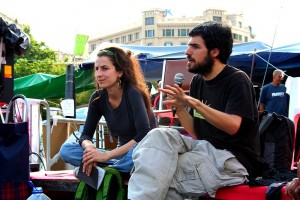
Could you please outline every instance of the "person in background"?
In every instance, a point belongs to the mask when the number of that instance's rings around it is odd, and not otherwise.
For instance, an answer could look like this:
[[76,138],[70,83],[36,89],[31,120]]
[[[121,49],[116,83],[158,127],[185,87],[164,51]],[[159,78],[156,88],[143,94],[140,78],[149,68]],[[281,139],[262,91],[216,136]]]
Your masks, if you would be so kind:
[[129,181],[128,192],[128,198],[132,200],[172,199],[181,200],[196,196],[209,195],[213,198],[217,190],[222,187],[246,183],[248,176],[256,177],[258,171],[259,153],[258,114],[255,93],[252,82],[244,72],[226,64],[232,51],[233,41],[231,29],[216,22],[206,22],[195,27],[189,34],[190,38],[186,52],[187,58],[187,71],[196,74],[191,81],[189,97],[179,85],[168,86],[160,90],[168,96],[163,104],[175,107],[177,114],[182,125],[192,137],[181,135],[177,130],[170,128],[157,128],[150,131],[147,135],[137,146],[133,154],[134,170]]
[[289,96],[286,92],[286,88],[284,84],[281,83],[284,79],[284,72],[281,70],[277,69],[273,71],[273,77],[272,82],[262,87],[260,97],[259,111],[262,112],[266,110],[269,113],[276,112],[274,113],[288,117],[289,101]]
[[152,83],[150,82],[146,82],[146,84],[148,91],[151,97],[151,95]]
[[[155,125],[152,124],[151,121],[156,121],[151,109],[150,96],[143,76],[141,72],[139,63],[132,55],[132,51],[125,51],[116,47],[109,47],[98,52],[94,68],[94,73],[96,81],[96,90],[92,95],[90,99],[87,116],[79,142],[65,142],[60,149],[60,156],[64,161],[78,167],[83,162],[83,171],[89,176],[91,172],[92,166],[101,163],[113,167],[122,172],[130,172],[133,166],[132,159],[132,152],[135,147]],[[103,115],[105,119],[111,136],[118,138],[118,147],[110,151],[102,150],[97,149],[93,142],[93,138],[98,122]]]

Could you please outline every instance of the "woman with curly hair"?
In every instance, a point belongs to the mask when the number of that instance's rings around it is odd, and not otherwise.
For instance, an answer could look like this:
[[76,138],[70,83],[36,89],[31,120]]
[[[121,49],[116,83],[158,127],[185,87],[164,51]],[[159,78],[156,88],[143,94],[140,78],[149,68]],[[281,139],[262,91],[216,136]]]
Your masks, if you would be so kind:
[[[151,106],[150,97],[139,63],[129,50],[128,51],[115,47],[111,47],[101,50],[97,55],[94,70],[95,70],[96,90],[92,95],[90,99],[86,121],[79,142],[65,142],[60,149],[60,155],[63,160],[75,166],[79,166],[83,162],[83,171],[89,176],[93,165],[108,165],[122,172],[130,172],[133,166],[132,157],[132,153],[138,142],[140,142],[149,131],[156,126],[155,118],[151,110]],[[110,151],[96,148],[92,141],[97,124],[103,115],[111,135],[118,138],[118,147]]]

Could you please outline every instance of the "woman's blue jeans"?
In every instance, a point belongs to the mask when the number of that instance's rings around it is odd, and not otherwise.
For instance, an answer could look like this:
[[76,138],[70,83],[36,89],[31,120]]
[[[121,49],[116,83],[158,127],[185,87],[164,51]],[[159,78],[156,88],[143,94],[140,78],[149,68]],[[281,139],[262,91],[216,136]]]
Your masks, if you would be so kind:
[[[59,152],[60,156],[65,162],[69,163],[74,166],[79,166],[81,163],[82,158],[84,149],[80,146],[78,142],[70,142],[66,141],[61,147]],[[100,165],[103,164],[116,169],[121,172],[129,172],[132,170],[133,166],[132,155],[133,151],[136,146],[135,144],[125,155],[106,161],[108,162],[103,163],[99,163]],[[103,152],[107,152],[109,150],[99,149],[98,150]]]

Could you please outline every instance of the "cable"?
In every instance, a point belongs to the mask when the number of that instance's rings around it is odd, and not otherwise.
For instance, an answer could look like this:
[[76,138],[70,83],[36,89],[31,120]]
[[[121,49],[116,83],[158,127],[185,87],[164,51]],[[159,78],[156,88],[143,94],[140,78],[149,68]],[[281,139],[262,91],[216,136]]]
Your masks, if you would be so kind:
[[[267,63],[269,62],[261,57],[262,56],[257,55],[255,55],[265,62]],[[278,68],[270,63],[268,64],[271,65],[274,69],[278,69]],[[283,71],[284,73],[284,75],[289,76],[289,75],[285,73],[285,71]]]
[[76,132],[80,133],[77,131],[73,131],[73,133],[72,133],[75,138],[76,138],[76,142],[78,142],[80,138],[74,133]]
[[[265,79],[266,78],[266,74],[270,60],[273,48],[274,42],[276,37],[277,31],[279,24],[278,22],[276,25],[274,34],[271,47],[270,52],[268,59],[266,68],[262,84],[263,87]],[[279,12],[278,21],[280,21],[281,12],[280,14]],[[281,8],[282,10],[282,5]]]
[[44,169],[45,170],[47,170],[41,156],[37,153],[33,152],[32,151],[29,155],[29,156],[32,155],[32,154],[37,156],[41,162]]

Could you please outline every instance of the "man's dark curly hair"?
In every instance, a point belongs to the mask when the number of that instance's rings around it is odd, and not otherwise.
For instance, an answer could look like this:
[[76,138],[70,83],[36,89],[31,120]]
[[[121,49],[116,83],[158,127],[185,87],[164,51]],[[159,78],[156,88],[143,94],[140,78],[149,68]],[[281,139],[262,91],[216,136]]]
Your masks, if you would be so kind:
[[231,28],[227,26],[223,26],[222,24],[212,21],[208,21],[210,22],[205,22],[196,26],[195,28],[190,31],[189,35],[190,37],[201,36],[204,41],[206,48],[209,50],[216,48],[218,49],[220,53],[217,57],[222,63],[226,63],[232,52],[233,42]]

